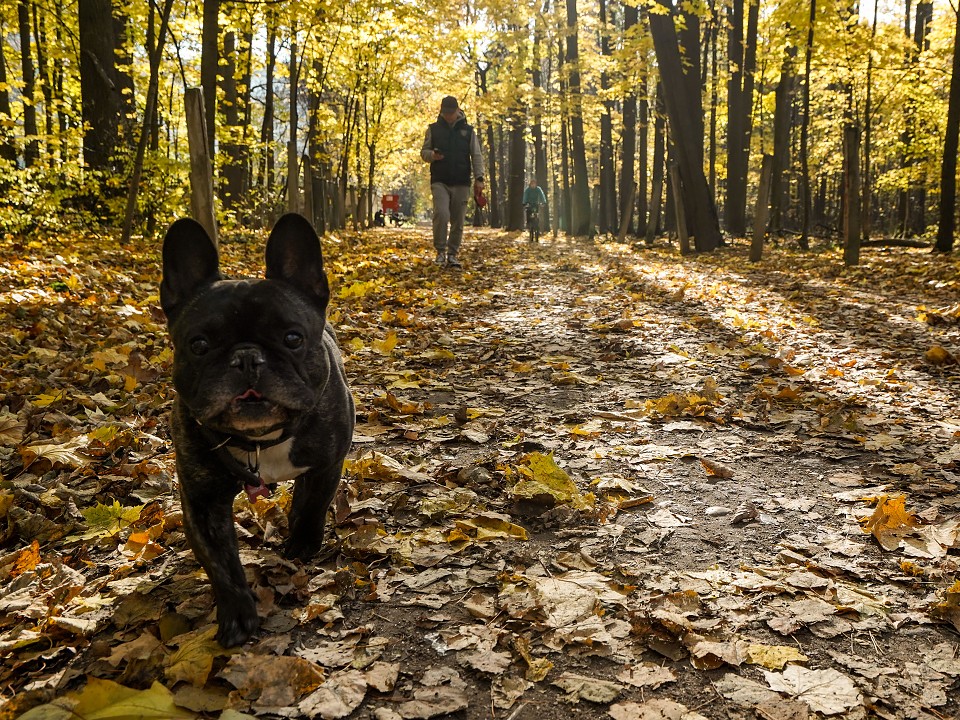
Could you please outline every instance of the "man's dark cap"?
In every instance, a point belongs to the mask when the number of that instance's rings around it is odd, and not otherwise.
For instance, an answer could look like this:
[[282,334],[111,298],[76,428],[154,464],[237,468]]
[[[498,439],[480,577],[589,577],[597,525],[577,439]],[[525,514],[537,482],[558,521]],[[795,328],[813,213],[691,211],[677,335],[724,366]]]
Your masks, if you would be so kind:
[[459,110],[459,106],[457,101],[455,97],[451,96],[445,96],[441,102],[441,112],[446,112]]

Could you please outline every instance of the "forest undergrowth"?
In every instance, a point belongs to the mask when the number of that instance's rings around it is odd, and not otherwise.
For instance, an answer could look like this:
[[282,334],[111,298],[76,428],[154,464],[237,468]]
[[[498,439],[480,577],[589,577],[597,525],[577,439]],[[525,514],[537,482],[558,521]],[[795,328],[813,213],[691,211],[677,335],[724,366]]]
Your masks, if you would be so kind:
[[[110,237],[78,236],[0,241],[0,718],[183,717],[576,718],[960,718],[960,303],[957,259],[913,250],[864,250],[860,266],[845,269],[838,251],[802,254],[781,246],[751,266],[744,241],[706,255],[681,258],[675,249],[546,237],[532,246],[520,234],[468,228],[461,272],[433,266],[428,228],[408,227],[326,237],[323,246],[333,292],[331,308],[357,404],[358,425],[333,514],[328,552],[310,564],[291,563],[280,556],[290,489],[235,506],[243,562],[259,598],[260,639],[228,652],[215,643],[210,585],[185,544],[166,418],[172,397],[169,344],[158,302],[159,242],[120,246]],[[248,233],[223,240],[223,262],[229,274],[262,275],[263,234]]]

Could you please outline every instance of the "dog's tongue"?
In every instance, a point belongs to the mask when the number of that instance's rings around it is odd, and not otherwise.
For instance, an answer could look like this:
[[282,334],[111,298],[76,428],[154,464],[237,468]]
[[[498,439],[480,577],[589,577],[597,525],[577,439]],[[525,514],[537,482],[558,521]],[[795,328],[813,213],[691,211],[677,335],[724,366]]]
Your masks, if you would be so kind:
[[263,396],[253,388],[249,389],[243,394],[235,398],[240,401],[251,400],[261,400]]

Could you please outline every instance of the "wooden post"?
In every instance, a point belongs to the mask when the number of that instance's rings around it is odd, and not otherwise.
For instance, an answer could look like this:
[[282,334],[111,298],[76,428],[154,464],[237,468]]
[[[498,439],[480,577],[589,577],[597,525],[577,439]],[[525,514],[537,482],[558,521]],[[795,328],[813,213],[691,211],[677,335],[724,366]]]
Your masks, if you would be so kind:
[[860,165],[859,159],[860,149],[860,132],[857,126],[849,122],[844,128],[844,141],[843,145],[844,155],[844,183],[843,187],[844,197],[843,228],[844,238],[844,263],[848,266],[858,264],[860,247]]
[[681,254],[685,255],[690,253],[690,238],[688,234],[682,188],[679,167],[676,163],[670,163],[670,179],[673,190],[674,206]]
[[769,220],[770,200],[770,187],[771,183],[774,157],[772,154],[765,154],[762,161],[761,176],[758,191],[754,220],[753,238],[749,255],[749,261],[756,262],[761,259],[763,246],[766,234],[767,225]]
[[623,243],[627,233],[633,213],[633,208],[637,191],[637,184],[633,183],[630,189],[629,198],[623,206],[625,211],[622,216],[618,235],[618,242]]
[[184,99],[190,160],[191,206],[192,215],[204,228],[216,247],[218,247],[218,233],[215,214],[215,201],[212,164],[207,139],[207,126],[204,108],[203,88],[196,87],[186,89]]
[[313,181],[312,164],[308,156],[305,153],[302,157],[303,177],[303,202],[302,213],[315,227],[315,218],[316,211],[315,199],[313,189]]

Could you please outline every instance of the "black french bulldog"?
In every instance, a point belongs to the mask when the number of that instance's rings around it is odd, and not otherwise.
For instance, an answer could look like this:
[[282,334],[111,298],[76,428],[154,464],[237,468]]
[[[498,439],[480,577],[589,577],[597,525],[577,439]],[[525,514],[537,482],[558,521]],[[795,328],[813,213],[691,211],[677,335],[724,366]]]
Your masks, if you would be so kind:
[[288,213],[275,224],[266,247],[266,279],[222,279],[216,248],[199,222],[184,218],[170,226],[163,244],[163,278],[159,296],[174,346],[173,381],[177,392],[171,418],[185,529],[189,544],[210,578],[217,606],[217,640],[224,648],[244,643],[259,629],[255,598],[244,576],[232,514],[233,498],[244,488],[252,499],[269,492],[265,485],[296,478],[284,555],[307,560],[322,546],[326,513],[340,481],[344,459],[351,445],[355,414],[334,332],[325,319],[329,293],[318,236],[304,217]]

